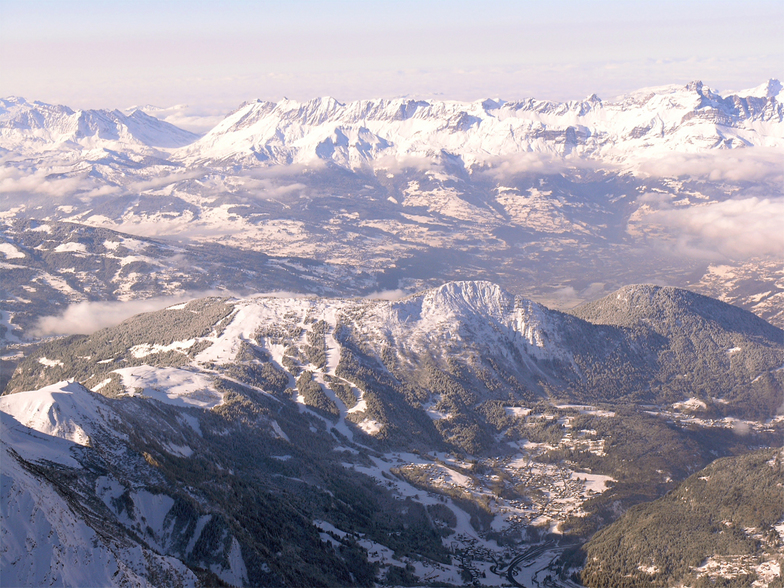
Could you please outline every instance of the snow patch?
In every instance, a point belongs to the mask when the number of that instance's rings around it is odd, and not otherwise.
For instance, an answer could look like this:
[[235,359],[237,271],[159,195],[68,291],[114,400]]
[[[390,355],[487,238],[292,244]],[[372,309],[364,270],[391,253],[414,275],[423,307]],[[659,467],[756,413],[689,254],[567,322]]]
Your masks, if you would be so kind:
[[91,389],[92,392],[97,392],[104,387],[110,383],[111,383],[112,379],[113,378],[107,378],[102,381],[93,387]]
[[130,351],[134,358],[142,358],[152,354],[163,353],[170,351],[177,351],[183,353],[192,347],[196,341],[195,338],[183,341],[175,341],[167,345],[151,344],[142,344],[131,347]]
[[133,396],[138,394],[137,389],[141,389],[141,394],[167,404],[184,407],[188,406],[209,409],[221,404],[223,400],[223,395],[213,389],[211,379],[203,374],[182,369],[167,367],[155,367],[146,365],[113,370],[121,376],[125,388],[131,390],[128,394]]
[[591,491],[597,493],[602,493],[608,489],[607,484],[612,482],[616,482],[616,480],[609,476],[605,475],[584,473],[585,472],[572,472],[571,478],[574,480],[583,481],[585,482],[586,491]]
[[87,253],[87,250],[85,244],[77,242],[68,242],[57,245],[53,251],[58,253],[62,252],[77,253]]
[[0,243],[0,252],[4,255],[6,259],[18,259],[25,258],[25,254],[10,243],[5,243]]
[[38,358],[39,363],[47,367],[53,367],[60,366],[60,367],[64,366],[63,362],[59,360],[51,360],[45,357]]
[[228,556],[229,569],[221,567],[214,564],[210,566],[210,570],[218,576],[222,580],[230,585],[240,587],[248,585],[247,569],[241,554],[241,548],[236,538],[232,537],[231,547]]
[[285,441],[290,442],[290,440],[286,433],[282,430],[277,421],[273,420],[272,419],[271,424],[273,430],[278,437],[285,440]]
[[696,398],[693,397],[686,400],[672,404],[672,407],[677,410],[698,410],[706,408],[706,403]]
[[194,452],[193,449],[188,446],[182,446],[171,443],[163,442],[162,445],[167,452],[173,455],[186,458],[191,456]]
[[511,416],[518,418],[524,417],[528,415],[533,411],[529,408],[515,407],[504,407],[505,412]]
[[384,425],[375,420],[367,418],[358,424],[359,428],[369,435],[373,435],[381,431]]

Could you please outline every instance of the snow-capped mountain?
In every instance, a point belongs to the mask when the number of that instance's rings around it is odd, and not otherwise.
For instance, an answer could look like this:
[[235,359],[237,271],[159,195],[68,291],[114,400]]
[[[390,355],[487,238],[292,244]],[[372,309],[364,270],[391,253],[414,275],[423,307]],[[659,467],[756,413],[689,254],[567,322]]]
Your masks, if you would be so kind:
[[285,99],[277,103],[258,100],[244,104],[201,138],[135,109],[128,116],[118,111],[92,110],[74,111],[67,107],[10,98],[0,101],[0,147],[9,151],[99,147],[104,145],[180,148],[172,157],[185,163],[238,163],[249,166],[331,161],[346,168],[383,164],[384,158],[437,157],[445,153],[462,159],[466,166],[480,165],[499,157],[535,152],[556,156],[586,157],[607,162],[632,162],[673,151],[698,152],[708,149],[759,146],[784,147],[784,116],[780,81],[772,79],[758,87],[723,97],[697,81],[684,86],[665,86],[640,90],[613,101],[603,101],[594,95],[580,101],[558,102],[529,99],[519,101],[487,100],[467,102],[402,99],[380,99],[341,103],[329,96],[302,103]]
[[156,148],[171,149],[192,143],[199,136],[136,110],[127,115],[117,110],[73,110],[66,106],[27,101],[17,96],[0,100],[0,147],[5,150],[22,154],[59,150],[76,151],[103,148],[123,149]]
[[239,163],[246,165],[304,163],[320,158],[348,168],[383,164],[382,159],[411,157],[432,158],[445,154],[461,158],[468,168],[500,157],[532,152],[552,155],[586,157],[606,162],[632,161],[673,151],[698,152],[708,149],[759,146],[784,147],[784,106],[780,100],[781,83],[771,79],[765,86],[723,98],[699,82],[641,90],[613,102],[604,102],[594,95],[584,100],[561,103],[531,99],[520,101],[483,100],[471,103],[412,100],[365,100],[343,104],[328,96],[303,103],[287,100],[276,103],[258,101],[246,103],[198,141],[176,153],[175,158],[187,162]]

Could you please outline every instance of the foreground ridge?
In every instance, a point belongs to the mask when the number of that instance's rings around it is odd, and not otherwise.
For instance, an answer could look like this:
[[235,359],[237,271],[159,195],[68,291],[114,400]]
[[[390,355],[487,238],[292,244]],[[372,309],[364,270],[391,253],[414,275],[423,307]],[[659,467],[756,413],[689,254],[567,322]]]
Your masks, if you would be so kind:
[[[657,499],[716,458],[780,443],[784,332],[741,309],[679,289],[636,285],[566,314],[509,293],[489,281],[455,281],[395,300],[272,296],[202,298],[138,316],[93,334],[45,342],[20,363],[0,401],[4,458],[2,583],[128,584],[268,586],[298,584],[499,585],[507,581],[575,586],[583,565],[580,548],[600,527],[608,528],[585,546],[589,555],[601,552],[612,523],[632,505]],[[748,578],[773,578],[770,558],[780,546],[770,537],[743,569]],[[674,572],[692,564],[653,562],[642,552],[636,565]],[[597,585],[615,568],[599,569],[589,559],[583,578]],[[727,553],[707,547],[699,552],[718,561]]]

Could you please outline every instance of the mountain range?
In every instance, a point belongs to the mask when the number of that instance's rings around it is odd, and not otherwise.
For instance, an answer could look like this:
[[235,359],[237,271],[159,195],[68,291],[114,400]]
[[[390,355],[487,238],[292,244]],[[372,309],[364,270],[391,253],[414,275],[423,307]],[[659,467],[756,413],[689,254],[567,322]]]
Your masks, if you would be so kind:
[[756,88],[724,95],[698,82],[640,90],[611,101],[483,100],[472,102],[400,99],[246,102],[201,137],[145,113],[148,109],[79,110],[16,98],[0,100],[0,404],[2,457],[0,585],[238,586],[457,585],[508,586],[777,586],[784,561],[784,511],[780,499],[784,412],[784,116],[781,83],[772,79]]
[[173,162],[250,166],[299,163],[320,159],[348,168],[382,165],[386,157],[437,157],[445,153],[462,159],[467,168],[493,162],[493,158],[519,153],[544,153],[560,156],[574,155],[609,162],[635,161],[673,151],[697,152],[707,149],[758,146],[783,147],[781,83],[773,78],[759,87],[723,97],[698,81],[682,86],[665,86],[637,91],[609,103],[593,95],[581,101],[557,102],[529,99],[520,101],[484,100],[471,103],[406,99],[363,100],[344,104],[329,96],[302,103],[285,99],[277,103],[257,100],[242,105],[201,138],[148,115],[138,108],[127,115],[117,111],[94,110],[76,111],[69,108],[14,98],[2,100],[0,118],[3,148],[25,152],[55,151],[64,147],[87,150],[102,147],[171,148]]
[[[781,196],[784,141],[780,82],[771,80],[757,88],[725,97],[699,83],[641,90],[609,103],[595,98],[574,102],[484,100],[472,103],[401,100],[373,100],[342,104],[333,99],[246,103],[201,138],[143,113],[73,109],[14,98],[3,100],[0,110],[2,233],[5,276],[25,276],[25,281],[6,278],[3,322],[6,342],[23,337],[43,315],[62,313],[62,304],[147,298],[162,294],[195,295],[214,288],[241,293],[276,290],[353,295],[388,290],[412,292],[451,280],[484,279],[561,310],[606,294],[628,283],[646,282],[683,287],[739,305],[782,326],[782,247],[775,223]],[[133,271],[128,257],[121,272],[87,275],[80,267],[93,246],[87,236],[99,227],[152,246],[136,259],[147,270]],[[276,260],[291,267],[315,264],[322,277],[255,283],[237,271],[206,283],[201,266],[171,267],[190,246],[221,266],[259,267]],[[179,275],[157,290],[136,283],[160,263],[160,276]],[[29,228],[72,223],[46,236]],[[38,296],[60,303],[47,309],[35,303]]]

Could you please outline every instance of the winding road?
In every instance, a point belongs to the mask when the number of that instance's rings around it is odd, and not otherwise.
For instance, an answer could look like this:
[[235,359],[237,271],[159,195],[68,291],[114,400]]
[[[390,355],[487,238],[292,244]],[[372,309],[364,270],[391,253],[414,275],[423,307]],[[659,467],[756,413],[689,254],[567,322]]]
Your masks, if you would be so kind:
[[[530,547],[512,559],[506,568],[498,569],[496,565],[491,567],[491,571],[497,575],[506,577],[511,584],[522,588],[535,588],[549,586],[553,587],[566,586],[575,586],[570,581],[564,582],[547,578],[540,582],[535,578],[542,572],[549,571],[548,575],[553,575],[551,565],[568,546],[556,547],[556,542],[551,540]],[[529,568],[537,563],[539,564],[534,572],[530,577],[534,585],[528,586],[515,579],[515,572],[518,567]],[[541,556],[548,551],[552,552],[552,556],[543,561]]]

